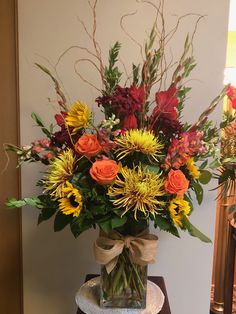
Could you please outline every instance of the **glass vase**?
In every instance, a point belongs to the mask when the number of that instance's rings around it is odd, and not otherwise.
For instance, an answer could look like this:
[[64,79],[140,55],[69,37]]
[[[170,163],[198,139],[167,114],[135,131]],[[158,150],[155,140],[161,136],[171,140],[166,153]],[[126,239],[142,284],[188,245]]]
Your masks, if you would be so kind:
[[[132,308],[141,309],[146,307],[146,298],[147,276],[147,266],[142,266],[134,263],[129,253],[129,249],[125,247],[120,255],[119,255],[117,263],[113,270],[108,274],[105,265],[101,269],[101,281],[100,286],[101,290],[100,301],[100,306],[104,308]],[[148,228],[147,221],[136,222],[130,221],[123,226],[115,230],[124,236],[132,236],[134,237],[141,233]]]

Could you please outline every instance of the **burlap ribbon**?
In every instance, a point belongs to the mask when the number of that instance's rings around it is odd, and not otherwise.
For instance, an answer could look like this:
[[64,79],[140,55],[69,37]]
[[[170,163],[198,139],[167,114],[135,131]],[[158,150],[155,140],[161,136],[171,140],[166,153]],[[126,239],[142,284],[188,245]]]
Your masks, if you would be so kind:
[[158,237],[154,235],[149,233],[148,228],[141,233],[135,237],[133,236],[124,236],[116,231],[113,231],[108,235],[104,233],[100,235],[94,244],[94,249],[95,259],[98,264],[106,265],[105,266],[108,274],[113,270],[116,265],[119,256],[122,252],[124,248],[128,248],[129,250],[130,257],[134,263],[138,264],[143,266],[151,263],[155,263],[155,258],[157,247]]

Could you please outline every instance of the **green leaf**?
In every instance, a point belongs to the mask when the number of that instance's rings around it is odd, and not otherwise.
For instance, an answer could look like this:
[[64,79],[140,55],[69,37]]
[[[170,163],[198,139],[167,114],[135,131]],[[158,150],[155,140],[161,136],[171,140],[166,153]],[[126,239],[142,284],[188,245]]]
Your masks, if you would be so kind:
[[77,238],[80,234],[89,229],[94,225],[94,221],[91,219],[87,218],[81,214],[79,217],[74,217],[72,221],[70,223],[71,232],[72,232],[75,238]]
[[40,201],[38,197],[33,197],[31,198],[24,198],[20,200],[18,200],[15,198],[11,198],[6,202],[6,206],[12,208],[19,208],[27,205],[35,207],[40,203]]
[[199,238],[200,240],[206,243],[210,243],[212,242],[210,238],[209,238],[200,231],[194,226],[191,224],[187,217],[184,217],[182,223],[183,221],[183,227],[188,231],[191,236]]
[[152,172],[156,174],[160,173],[160,167],[156,165],[152,165],[144,164],[144,163],[142,164],[144,168],[148,170],[150,172]]
[[221,164],[219,160],[217,159],[214,160],[214,161],[210,163],[209,168],[211,169],[215,169],[221,166]]
[[54,230],[55,232],[60,231],[66,227],[73,219],[73,216],[71,215],[66,215],[64,214],[60,211],[59,211],[56,216],[54,222]]
[[44,134],[49,138],[51,137],[51,133],[45,126],[41,118],[34,112],[31,115],[31,116],[35,121],[37,124],[41,129]]
[[140,65],[137,65],[137,66],[134,64],[132,64],[133,81],[133,83],[136,85],[138,85],[139,79]]
[[212,173],[210,171],[206,170],[201,170],[200,173],[199,179],[198,179],[201,184],[208,184],[210,181],[212,177]]
[[127,217],[125,216],[121,217],[117,217],[113,218],[112,217],[111,224],[112,229],[122,226],[126,223],[127,219]]
[[111,221],[109,220],[104,221],[99,223],[99,227],[106,233],[109,233],[112,229]]
[[50,219],[55,213],[57,209],[55,208],[43,208],[40,213],[38,217],[38,224],[39,224],[44,221]]
[[32,112],[31,117],[34,119],[38,126],[43,127],[44,127],[44,124],[41,118],[42,117],[40,117],[34,112]]
[[193,182],[192,185],[194,191],[196,195],[196,199],[197,199],[199,206],[202,202],[203,198],[203,190],[202,186],[198,183],[197,182]]
[[179,238],[180,238],[177,228],[166,218],[160,215],[156,215],[155,217],[154,224],[154,228],[159,227],[160,230],[163,230],[170,233]]
[[203,170],[207,165],[208,164],[208,160],[206,160],[200,165],[199,170]]

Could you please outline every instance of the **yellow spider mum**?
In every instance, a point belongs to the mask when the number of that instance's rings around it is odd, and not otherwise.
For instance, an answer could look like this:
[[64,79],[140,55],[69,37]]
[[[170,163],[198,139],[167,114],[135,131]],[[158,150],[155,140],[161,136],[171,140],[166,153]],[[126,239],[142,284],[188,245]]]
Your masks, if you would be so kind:
[[73,214],[73,217],[78,217],[80,214],[82,207],[82,197],[78,189],[74,188],[72,184],[71,183],[67,181],[65,185],[62,189],[64,196],[63,198],[59,199],[59,207],[63,214],[68,215]]
[[135,219],[137,219],[137,212],[142,212],[147,218],[151,214],[154,216],[156,212],[161,208],[159,207],[165,203],[157,199],[165,194],[164,187],[164,183],[163,179],[160,179],[160,174],[153,173],[141,168],[141,166],[138,166],[133,169],[129,169],[128,167],[121,168],[116,180],[113,185],[109,189],[108,194],[113,204],[119,208],[124,208],[122,215],[131,210],[134,212]]
[[189,158],[186,163],[186,166],[188,170],[190,175],[195,179],[198,179],[200,175],[200,173],[197,167],[194,163],[194,162],[193,158]]
[[68,150],[64,151],[57,156],[51,163],[48,170],[47,175],[44,179],[44,183],[45,189],[44,191],[50,193],[51,196],[56,198],[60,198],[64,196],[63,188],[65,187],[65,182],[73,176],[75,164],[76,160],[72,150],[68,149]]
[[71,108],[68,112],[66,118],[65,116],[65,121],[67,126],[73,127],[73,130],[72,134],[75,134],[79,129],[87,127],[91,117],[91,112],[86,104],[79,101],[78,101],[74,103]]
[[170,216],[173,221],[177,226],[182,227],[182,223],[183,217],[189,214],[190,212],[190,206],[188,202],[183,199],[183,196],[177,196],[177,197],[171,200],[169,206]]
[[125,157],[129,154],[136,152],[139,152],[149,156],[156,160],[157,160],[157,156],[161,151],[163,149],[164,145],[158,141],[158,139],[152,132],[144,130],[134,129],[132,129],[127,131],[122,135],[120,137],[116,139],[117,148],[116,150],[118,159],[121,159]]

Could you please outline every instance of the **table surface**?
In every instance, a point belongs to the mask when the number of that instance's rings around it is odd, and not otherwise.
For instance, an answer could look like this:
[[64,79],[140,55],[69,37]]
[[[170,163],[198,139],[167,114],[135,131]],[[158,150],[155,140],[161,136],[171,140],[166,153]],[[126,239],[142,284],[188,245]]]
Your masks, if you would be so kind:
[[[168,298],[168,297],[165,285],[164,278],[159,276],[149,276],[148,279],[153,282],[160,287],[160,288],[165,296],[165,299],[164,304],[162,310],[157,314],[171,314]],[[99,275],[90,274],[86,276],[85,282]],[[86,314],[79,309],[78,309],[77,314]]]

